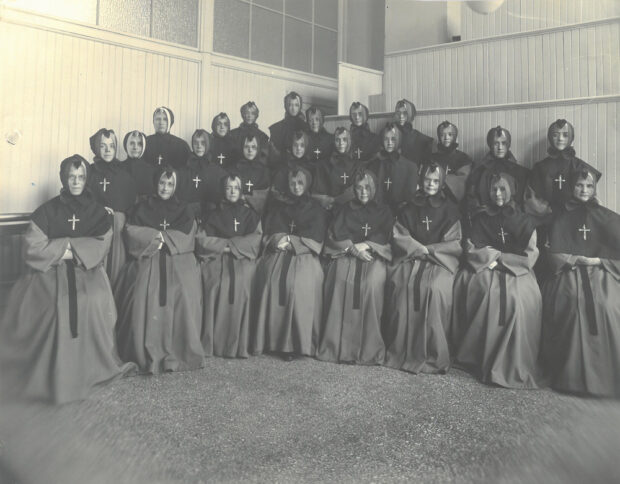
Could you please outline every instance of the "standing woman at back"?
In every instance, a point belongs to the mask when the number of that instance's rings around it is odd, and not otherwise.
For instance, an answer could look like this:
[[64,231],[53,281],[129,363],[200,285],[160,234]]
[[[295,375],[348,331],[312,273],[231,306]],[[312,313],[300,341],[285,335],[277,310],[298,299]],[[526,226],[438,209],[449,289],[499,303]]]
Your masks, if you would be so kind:
[[285,115],[283,119],[274,124],[269,127],[270,133],[270,140],[276,150],[274,161],[276,161],[276,166],[271,166],[272,171],[277,170],[281,163],[285,162],[286,152],[290,144],[293,134],[298,131],[304,131],[308,129],[302,111],[303,101],[301,96],[293,90],[284,97],[284,103]]
[[178,137],[171,134],[170,131],[174,123],[174,113],[168,108],[163,106],[155,109],[153,116],[154,134],[147,136],[146,143],[146,149],[144,155],[144,159],[153,166],[161,167],[167,165],[177,168],[183,167],[188,159],[190,153],[190,149],[186,141]]

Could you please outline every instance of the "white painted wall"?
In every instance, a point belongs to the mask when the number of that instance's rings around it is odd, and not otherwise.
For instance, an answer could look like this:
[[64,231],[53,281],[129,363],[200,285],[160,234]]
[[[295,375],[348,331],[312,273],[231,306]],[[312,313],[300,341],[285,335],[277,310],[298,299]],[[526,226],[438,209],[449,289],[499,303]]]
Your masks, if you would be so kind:
[[338,76],[338,114],[348,114],[350,105],[354,102],[360,102],[370,108],[370,96],[376,95],[382,93],[382,86],[383,72],[360,67],[355,65],[344,63],[339,63]]

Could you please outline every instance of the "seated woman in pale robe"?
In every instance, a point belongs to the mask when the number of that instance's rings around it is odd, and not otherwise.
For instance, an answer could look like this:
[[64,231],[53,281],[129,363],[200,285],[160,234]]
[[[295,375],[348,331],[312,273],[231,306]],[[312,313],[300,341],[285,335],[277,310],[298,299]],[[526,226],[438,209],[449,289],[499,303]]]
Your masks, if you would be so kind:
[[598,171],[583,167],[569,176],[568,184],[573,188],[572,199],[566,202],[563,210],[557,210],[549,230],[549,246],[545,254],[549,270],[548,278],[542,286],[543,302],[543,355],[553,388],[563,391],[620,398],[620,296],[620,215],[600,205],[595,196]]
[[512,196],[515,190],[514,179],[508,174],[500,173],[488,178],[487,189],[489,204],[474,215],[471,236],[465,244],[465,267],[459,271],[455,279],[452,324],[455,350],[454,365],[470,372],[483,382],[511,388],[537,388],[541,383],[541,373],[538,358],[540,345],[542,304],[540,291],[533,272],[533,267],[538,255],[534,222],[513,203]]
[[239,177],[227,175],[220,182],[221,201],[215,209],[207,211],[202,215],[202,223],[196,237],[196,252],[201,264],[203,291],[203,314],[201,339],[206,356],[241,357],[249,357],[248,351],[250,324],[250,300],[252,284],[261,242],[262,230],[259,216],[242,198],[241,181]]
[[194,255],[196,224],[191,210],[174,196],[177,180],[177,172],[170,167],[165,167],[156,174],[156,193],[136,205],[130,213],[125,230],[126,244],[130,258],[120,274],[114,292],[118,310],[117,337],[120,356],[125,360],[137,363],[142,372],[154,374],[167,371],[188,370],[202,367],[204,355],[200,339],[202,308],[202,295],[199,266]]
[[321,319],[322,303],[323,273],[319,259],[323,244],[327,222],[326,213],[319,203],[308,195],[307,190],[312,181],[310,172],[300,167],[289,173],[289,198],[275,201],[266,215],[264,226],[264,252],[259,260],[255,278],[252,307],[253,329],[251,336],[251,353],[259,354],[265,351],[282,353],[287,361],[299,355],[313,356],[316,350]]
[[440,165],[432,163],[423,165],[420,177],[423,185],[413,198],[399,211],[393,233],[392,243],[394,262],[389,268],[385,307],[385,332],[386,354],[385,365],[411,372],[437,373],[447,371],[450,366],[450,356],[448,335],[452,306],[454,277],[457,271],[461,254],[461,231],[459,207],[444,192],[446,173]]
[[383,309],[386,274],[386,263],[391,260],[391,249],[389,242],[393,226],[393,217],[389,207],[374,200],[377,182],[375,175],[369,170],[362,170],[355,175],[354,188],[356,199],[344,205],[330,225],[324,253],[331,258],[326,272],[324,292],[324,312],[323,325],[317,358],[327,361],[367,364],[382,364],[384,357],[385,348],[381,332],[381,317]]
[[60,195],[43,204],[33,214],[24,239],[26,272],[17,282],[12,289],[0,328],[0,396],[4,399],[22,398],[62,403],[85,398],[97,386],[103,384],[135,367],[131,365],[123,365],[115,350],[114,331],[116,312],[113,296],[103,263],[112,239],[112,216],[95,200],[86,187],[89,164],[80,156],[75,154],[61,163],[60,174],[63,187]]

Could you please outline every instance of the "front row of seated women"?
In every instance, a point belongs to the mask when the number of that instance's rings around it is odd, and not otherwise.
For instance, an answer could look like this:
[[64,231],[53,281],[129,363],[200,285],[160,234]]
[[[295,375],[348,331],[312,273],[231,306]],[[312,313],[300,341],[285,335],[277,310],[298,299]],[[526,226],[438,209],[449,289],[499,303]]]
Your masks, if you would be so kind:
[[[536,388],[548,383],[562,391],[620,397],[620,299],[612,297],[620,285],[620,216],[598,204],[595,195],[599,173],[583,164],[567,175],[573,196],[555,212],[547,228],[549,244],[544,249],[547,277],[540,290],[532,271],[538,256],[536,224],[515,204],[515,177],[498,169],[481,182],[486,201],[472,213],[470,234],[461,242],[461,211],[445,190],[446,174],[440,163],[426,163],[419,173],[419,188],[409,187],[408,201],[393,212],[389,197],[379,197],[382,185],[396,175],[380,167],[380,177],[363,165],[324,198],[309,195],[314,173],[302,163],[290,163],[278,196],[271,198],[263,220],[247,201],[254,193],[244,194],[244,179],[232,173],[224,176],[217,205],[203,208],[198,225],[192,208],[175,197],[180,175],[175,169],[163,166],[155,176],[155,191],[127,210],[127,222],[122,232],[128,256],[114,283],[114,300],[105,270],[113,229],[113,215],[93,199],[91,187],[105,186],[106,177],[95,184],[90,178],[96,171],[77,154],[61,163],[62,193],[36,210],[25,238],[25,258],[29,269],[13,289],[0,330],[0,358],[3,395],[18,395],[62,402],[84,397],[92,387],[134,370],[150,373],[200,368],[206,356],[243,357],[274,351],[289,359],[301,354],[327,361],[384,365],[412,372],[445,373],[453,364],[469,371],[485,382],[513,388]],[[385,163],[399,161],[389,151],[391,128],[384,131]],[[323,206],[343,193],[350,194],[331,215]],[[334,162],[314,167],[318,179]],[[246,160],[256,156],[256,146],[247,146]]]

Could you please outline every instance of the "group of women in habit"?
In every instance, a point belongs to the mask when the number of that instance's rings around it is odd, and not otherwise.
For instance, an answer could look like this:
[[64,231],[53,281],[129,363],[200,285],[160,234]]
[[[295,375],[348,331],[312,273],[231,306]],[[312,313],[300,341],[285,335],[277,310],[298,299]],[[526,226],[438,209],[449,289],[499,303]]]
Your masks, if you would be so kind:
[[452,365],[467,370],[484,383],[513,388],[537,388],[548,385],[563,392],[620,397],[620,298],[612,297],[620,291],[620,216],[598,203],[596,189],[601,173],[575,155],[573,125],[560,118],[548,128],[549,156],[528,170],[511,154],[511,132],[497,125],[486,136],[489,153],[476,163],[458,148],[458,127],[446,120],[437,127],[437,142],[413,128],[415,105],[403,99],[396,104],[394,118],[377,134],[368,129],[368,108],[357,102],[350,106],[350,128],[338,127],[333,134],[324,130],[322,110],[312,106],[302,115],[302,97],[293,91],[284,98],[285,118],[269,127],[269,136],[255,124],[260,111],[253,101],[241,106],[242,124],[233,130],[225,112],[216,115],[210,130],[196,129],[190,144],[170,133],[175,116],[166,106],[154,110],[154,135],[131,130],[122,140],[128,159],[118,161],[118,140],[113,130],[100,129],[90,139],[94,162],[75,154],[60,163],[61,193],[35,210],[25,237],[26,274],[15,284],[0,329],[0,358],[5,386],[13,395],[64,402],[85,397],[93,387],[121,375],[198,369],[210,356],[241,358],[273,352],[287,361],[303,355],[330,362],[381,365],[414,373],[446,373]]

